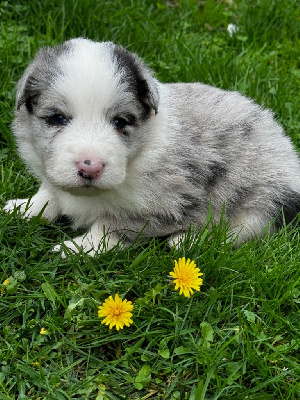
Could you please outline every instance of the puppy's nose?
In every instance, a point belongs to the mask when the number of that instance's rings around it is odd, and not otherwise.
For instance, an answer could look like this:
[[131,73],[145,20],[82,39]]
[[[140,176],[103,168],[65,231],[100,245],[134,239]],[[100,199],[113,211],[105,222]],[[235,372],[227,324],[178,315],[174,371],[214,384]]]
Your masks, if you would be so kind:
[[105,166],[102,161],[96,160],[85,160],[83,161],[79,161],[76,163],[78,171],[78,175],[84,178],[89,179],[94,179],[101,175],[103,171]]

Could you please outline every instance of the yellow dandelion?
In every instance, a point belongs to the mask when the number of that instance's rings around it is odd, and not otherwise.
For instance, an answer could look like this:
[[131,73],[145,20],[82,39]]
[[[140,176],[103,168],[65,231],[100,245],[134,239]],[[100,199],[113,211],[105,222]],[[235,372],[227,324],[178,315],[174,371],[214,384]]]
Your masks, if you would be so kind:
[[203,275],[198,267],[197,269],[195,262],[189,259],[185,260],[185,257],[179,258],[178,263],[175,259],[175,265],[174,270],[169,274],[173,277],[173,281],[175,284],[175,290],[180,289],[179,295],[180,293],[187,297],[194,293],[193,290],[200,291],[200,287],[203,283],[203,279],[199,277]]
[[133,323],[132,318],[131,320],[132,314],[130,311],[134,310],[133,309],[132,301],[122,300],[117,293],[114,299],[110,295],[105,301],[103,305],[99,306],[98,317],[105,317],[101,323],[108,325],[110,330],[115,326],[117,330],[123,329],[124,325],[129,326]]
[[33,362],[30,364],[36,367],[39,367],[40,363],[37,361]]
[[6,287],[10,281],[10,279],[8,278],[3,281],[1,289],[0,288],[1,296],[2,296],[6,288]]
[[48,334],[48,330],[46,330],[43,326],[40,331],[40,335],[41,334],[45,335]]

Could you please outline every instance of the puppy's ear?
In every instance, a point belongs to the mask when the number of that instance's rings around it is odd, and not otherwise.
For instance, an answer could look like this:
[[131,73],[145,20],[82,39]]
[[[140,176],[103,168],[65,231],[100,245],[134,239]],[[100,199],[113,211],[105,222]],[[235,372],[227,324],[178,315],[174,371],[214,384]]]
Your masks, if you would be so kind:
[[33,111],[33,107],[41,93],[48,87],[54,75],[53,70],[54,70],[53,63],[53,57],[49,57],[52,51],[52,48],[44,48],[39,51],[33,61],[29,64],[20,80],[17,85],[16,104],[16,109],[19,110],[21,106],[25,104],[28,112],[30,113]]
[[25,104],[28,112],[32,112],[34,103],[35,103],[40,95],[51,83],[61,72],[58,67],[58,60],[61,55],[69,50],[71,47],[69,41],[51,48],[53,47],[47,47],[40,49],[33,61],[29,64],[19,82],[17,86],[16,105],[16,109],[19,110],[21,106]]
[[155,112],[156,115],[158,111],[159,99],[159,94],[157,80],[153,77],[152,72],[152,71],[147,68],[143,65],[143,69],[142,72],[144,76],[148,90],[146,94],[146,103],[147,101],[149,105]]
[[130,52],[121,46],[113,45],[113,50],[117,63],[118,67],[121,71],[124,81],[128,82],[132,90],[136,93],[139,100],[146,110],[154,109],[155,113],[158,113],[159,98],[158,81],[154,77],[152,72],[136,54]]
[[32,112],[32,105],[31,105],[29,89],[27,83],[29,79],[32,75],[34,75],[35,64],[33,61],[26,69],[23,75],[19,81],[17,85],[16,102],[16,109],[19,110],[22,105],[25,104],[29,112]]

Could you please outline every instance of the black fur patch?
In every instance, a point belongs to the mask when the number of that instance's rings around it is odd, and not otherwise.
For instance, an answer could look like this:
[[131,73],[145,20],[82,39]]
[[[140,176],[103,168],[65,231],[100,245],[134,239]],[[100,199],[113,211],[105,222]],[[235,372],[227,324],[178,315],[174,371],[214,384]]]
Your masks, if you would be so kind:
[[184,164],[183,167],[186,172],[187,179],[194,185],[198,187],[202,186],[202,187],[206,189],[209,194],[217,184],[220,179],[221,179],[226,175],[227,171],[223,163],[215,162],[210,165],[207,170],[202,169],[204,168],[199,168],[196,161],[194,163],[190,162]]
[[208,192],[212,192],[210,191],[215,187],[219,180],[220,180],[226,175],[227,171],[223,164],[216,162],[210,166],[208,176],[207,174],[206,181],[206,185]]
[[131,91],[135,94],[143,108],[143,114],[146,119],[150,113],[152,107],[149,102],[150,91],[146,80],[143,75],[140,67],[134,55],[121,46],[114,46],[114,55],[117,61],[118,65],[120,69],[125,69],[126,73],[126,77],[124,78],[129,85]]
[[193,185],[198,186],[203,185],[204,180],[203,175],[203,171],[199,167],[195,161],[194,163],[190,162],[183,164],[183,167],[185,171],[187,174],[187,178]]
[[283,223],[289,224],[295,219],[297,215],[300,211],[300,193],[295,192],[288,190],[285,194],[284,198],[280,200],[275,200],[276,207],[278,211],[276,220],[275,221],[275,227],[278,228],[282,227]]
[[153,224],[157,226],[158,225],[165,227],[173,226],[179,223],[179,221],[170,213],[160,213],[162,214],[157,214],[149,216],[149,221],[151,221],[152,226]]
[[[24,102],[28,112],[31,113],[33,112],[34,106],[36,106],[39,98],[41,94],[46,88],[45,82],[41,81],[39,82],[38,83],[34,77],[30,76],[27,80],[25,88],[24,87],[23,98],[19,101],[18,106],[18,110]],[[49,80],[48,83],[50,82]]]
[[200,199],[194,196],[192,196],[188,194],[182,194],[182,209],[181,211],[183,219],[193,218],[197,212],[198,211],[203,207],[203,201]]

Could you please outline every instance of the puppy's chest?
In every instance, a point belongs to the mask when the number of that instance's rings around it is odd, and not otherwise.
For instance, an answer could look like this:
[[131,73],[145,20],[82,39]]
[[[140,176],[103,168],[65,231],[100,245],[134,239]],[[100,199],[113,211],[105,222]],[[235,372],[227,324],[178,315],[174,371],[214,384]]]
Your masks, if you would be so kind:
[[105,192],[98,195],[82,196],[74,196],[63,191],[59,196],[61,214],[67,216],[74,221],[75,226],[90,226],[96,219],[109,220],[111,223],[119,221],[125,221],[130,219],[132,215],[141,214],[146,205],[142,197],[134,192],[130,193],[114,192]]
[[126,190],[104,192],[96,196],[75,196],[65,193],[59,196],[61,205],[61,214],[66,215],[73,221],[76,227],[83,226],[90,226],[97,220],[103,221],[104,224],[108,224],[116,228],[130,228],[136,225],[136,229],[143,229],[143,227],[150,220],[160,221],[159,225],[164,221],[163,225],[168,225],[173,223],[176,218],[180,219],[180,215],[177,211],[179,204],[177,197],[169,193],[169,197],[158,188],[149,190],[139,190],[127,187]]

